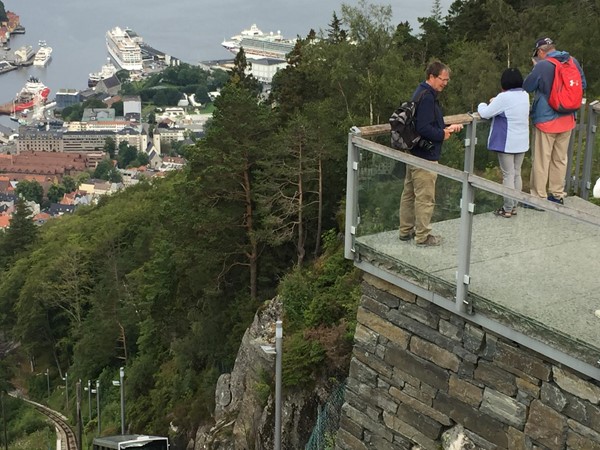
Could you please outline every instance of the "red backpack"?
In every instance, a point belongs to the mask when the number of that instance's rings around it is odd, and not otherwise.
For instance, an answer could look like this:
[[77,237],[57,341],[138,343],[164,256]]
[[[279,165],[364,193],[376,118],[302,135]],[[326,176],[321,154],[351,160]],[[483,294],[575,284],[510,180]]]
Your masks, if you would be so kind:
[[581,106],[583,95],[583,88],[581,74],[571,56],[566,62],[561,62],[551,56],[545,59],[555,65],[554,80],[551,89],[548,101],[549,105],[556,111],[562,113],[569,113],[576,112]]

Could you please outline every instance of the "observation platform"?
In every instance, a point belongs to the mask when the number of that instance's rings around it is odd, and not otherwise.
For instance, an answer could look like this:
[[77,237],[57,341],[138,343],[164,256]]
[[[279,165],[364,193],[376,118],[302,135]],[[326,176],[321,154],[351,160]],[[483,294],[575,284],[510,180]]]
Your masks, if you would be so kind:
[[[582,196],[568,196],[562,206],[501,185],[494,180],[492,160],[478,163],[487,169],[475,173],[474,157],[490,156],[485,147],[490,124],[475,115],[445,116],[445,123],[463,123],[464,161],[455,160],[457,155],[462,159],[459,140],[445,143],[445,148],[455,145],[447,160],[436,164],[390,148],[377,142],[389,142],[389,125],[380,125],[352,129],[349,134],[345,255],[360,269],[403,288],[497,334],[514,341],[592,378],[600,381],[600,207],[586,200],[597,163],[596,125],[600,110],[600,101],[582,106],[581,120],[571,138],[567,188]],[[436,206],[432,222],[433,234],[443,236],[440,247],[424,247],[398,240],[399,206],[406,163],[438,174],[436,189]],[[519,207],[517,215],[510,218],[498,217],[492,212],[503,204],[503,197],[538,206],[542,211]],[[522,172],[524,184],[531,165],[531,157],[528,151]]]
[[[566,219],[550,211],[540,211],[518,208],[518,215],[509,219],[498,217],[492,213],[478,214],[473,218],[473,234],[470,270],[469,299],[474,309],[484,315],[594,365],[600,360],[600,318],[595,313],[600,314],[600,228]],[[456,288],[458,252],[458,218],[433,224],[433,233],[442,236],[442,245],[438,247],[419,247],[414,241],[404,242],[399,240],[397,230],[358,237],[356,243],[361,259],[408,277],[426,289],[452,299]],[[569,197],[564,200],[566,205],[600,217],[600,208],[577,197]]]

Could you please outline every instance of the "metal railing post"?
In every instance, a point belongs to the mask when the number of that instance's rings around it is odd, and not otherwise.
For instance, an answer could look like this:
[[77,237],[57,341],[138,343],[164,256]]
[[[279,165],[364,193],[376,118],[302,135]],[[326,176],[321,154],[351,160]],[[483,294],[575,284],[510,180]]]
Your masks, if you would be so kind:
[[477,143],[476,132],[476,118],[471,123],[467,124],[467,136],[465,143],[464,175],[462,183],[461,212],[459,234],[458,261],[457,270],[456,293],[456,309],[461,312],[472,312],[472,307],[467,298],[468,290],[468,286],[470,282],[470,261],[471,249],[472,227],[474,208],[474,189],[469,182],[469,175],[473,173],[474,167],[474,163],[475,147]]
[[596,108],[600,107],[600,102],[597,100],[589,104],[588,109],[587,131],[586,138],[586,145],[581,183],[581,197],[586,200],[589,198],[589,193],[592,188],[591,172],[593,161],[593,156],[595,145],[595,135],[597,127],[596,123],[597,117]]
[[348,138],[347,180],[346,195],[345,241],[345,258],[350,259],[354,259],[354,240],[358,223],[358,167],[360,155],[357,147],[353,143],[351,138],[355,135],[361,135],[360,131],[357,127],[353,127],[350,132]]

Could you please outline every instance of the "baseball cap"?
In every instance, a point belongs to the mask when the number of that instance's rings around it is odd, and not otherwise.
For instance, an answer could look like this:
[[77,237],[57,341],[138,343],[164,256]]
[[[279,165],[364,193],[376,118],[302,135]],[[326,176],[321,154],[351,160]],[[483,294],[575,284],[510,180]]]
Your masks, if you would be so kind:
[[545,45],[552,45],[555,43],[554,42],[551,38],[547,37],[543,37],[545,38],[541,38],[536,41],[534,50],[533,54],[534,58],[537,55],[539,48]]

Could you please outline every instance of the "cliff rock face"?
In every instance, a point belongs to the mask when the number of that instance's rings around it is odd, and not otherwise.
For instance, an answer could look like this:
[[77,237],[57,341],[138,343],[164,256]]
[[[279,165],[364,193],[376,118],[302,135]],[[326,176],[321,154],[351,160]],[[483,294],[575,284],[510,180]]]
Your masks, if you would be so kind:
[[[195,450],[228,450],[273,449],[274,413],[274,385],[275,355],[269,355],[262,350],[261,345],[275,345],[275,323],[282,315],[282,304],[275,298],[266,304],[264,308],[257,313],[252,324],[244,334],[232,372],[221,376],[218,381],[215,394],[216,402],[213,425],[200,427],[196,435],[195,444],[189,448]],[[294,449],[303,448],[315,421],[318,399],[316,392],[300,392],[290,393],[284,387],[282,395],[282,449]]]

